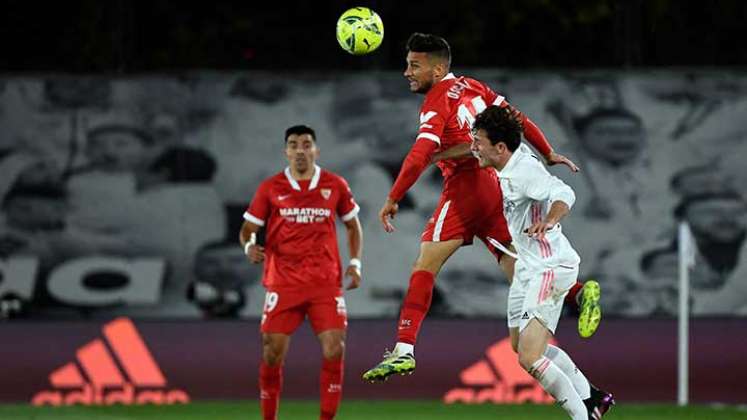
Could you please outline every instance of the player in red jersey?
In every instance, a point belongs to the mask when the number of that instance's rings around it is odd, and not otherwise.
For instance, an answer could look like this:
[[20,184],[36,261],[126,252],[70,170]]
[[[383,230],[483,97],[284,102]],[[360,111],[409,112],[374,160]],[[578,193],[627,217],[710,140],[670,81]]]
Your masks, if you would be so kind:
[[[503,215],[502,195],[495,171],[481,169],[476,159],[466,156],[436,161],[444,178],[443,190],[439,202],[422,235],[419,255],[415,263],[400,314],[397,344],[392,352],[386,352],[383,361],[363,375],[364,381],[386,380],[392,374],[411,373],[415,369],[414,346],[420,326],[431,304],[435,276],[446,261],[460,246],[471,244],[475,236],[481,239],[495,256],[510,280],[513,276],[513,258],[503,257],[502,251],[489,242],[488,237],[508,248],[512,240]],[[403,163],[399,174],[379,214],[382,225],[387,232],[395,231],[391,221],[398,212],[398,202],[439,152],[449,149],[452,153],[460,147],[467,156],[471,140],[471,126],[476,115],[490,105],[510,108],[523,124],[523,135],[544,158],[548,164],[565,164],[575,172],[579,169],[568,158],[554,152],[541,130],[528,118],[485,84],[472,78],[458,77],[449,72],[451,58],[449,45],[443,38],[428,34],[414,33],[407,42],[407,67],[403,75],[409,80],[411,92],[426,94],[420,113],[420,126],[416,140]]]
[[[345,302],[342,291],[341,266],[335,227],[335,217],[339,216],[344,222],[351,259],[345,270],[345,276],[351,280],[346,289],[358,288],[361,278],[362,228],[357,216],[359,209],[346,182],[342,177],[320,168],[315,163],[319,152],[314,131],[306,126],[295,126],[288,129],[285,136],[285,152],[289,165],[285,170],[263,181],[244,215],[245,220],[240,233],[240,242],[252,264],[264,262],[263,284],[267,290],[261,324],[263,356],[260,368],[260,399],[263,419],[276,419],[282,385],[282,365],[289,346],[290,336],[307,316],[321,344],[323,359],[320,376],[321,420],[335,418],[341,398],[343,377],[343,361],[347,321]],[[261,227],[265,228],[265,246],[256,243],[256,234]]]

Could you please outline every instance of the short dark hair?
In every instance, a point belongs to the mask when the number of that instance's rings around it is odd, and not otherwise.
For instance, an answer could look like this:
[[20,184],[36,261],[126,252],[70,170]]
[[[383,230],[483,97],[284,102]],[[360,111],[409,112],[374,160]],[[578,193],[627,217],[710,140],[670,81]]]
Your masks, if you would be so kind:
[[500,107],[492,104],[476,116],[473,125],[474,132],[481,129],[486,131],[489,141],[494,145],[500,142],[505,143],[509,150],[513,152],[519,147],[521,140],[521,134],[523,130],[523,125],[517,114],[513,112],[511,107]]
[[316,138],[315,131],[311,127],[304,125],[296,125],[288,128],[285,132],[285,137],[284,137],[286,144],[290,135],[299,135],[308,134],[310,135],[316,144]]
[[450,47],[447,41],[442,37],[435,35],[416,32],[411,35],[407,41],[406,47],[407,51],[412,52],[426,53],[435,57],[445,60],[450,66],[451,58]]

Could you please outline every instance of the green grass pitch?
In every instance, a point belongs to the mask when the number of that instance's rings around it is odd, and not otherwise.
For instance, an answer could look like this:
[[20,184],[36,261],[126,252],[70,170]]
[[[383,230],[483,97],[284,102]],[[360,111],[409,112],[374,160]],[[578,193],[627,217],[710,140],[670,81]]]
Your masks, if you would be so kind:
[[[172,406],[138,406],[37,408],[18,405],[0,405],[0,420],[125,420],[155,419],[162,420],[239,420],[260,419],[257,402],[217,402]],[[514,405],[444,405],[438,402],[426,401],[344,401],[337,418],[341,420],[439,420],[443,419],[466,420],[497,419],[526,420],[564,420],[568,418],[558,406]],[[643,420],[679,420],[700,419],[704,420],[747,419],[747,410],[730,407],[718,407],[696,406],[681,408],[669,405],[646,405],[622,404],[613,408],[603,419],[616,420],[630,419]],[[280,420],[318,419],[318,403],[314,401],[282,401],[279,415]]]

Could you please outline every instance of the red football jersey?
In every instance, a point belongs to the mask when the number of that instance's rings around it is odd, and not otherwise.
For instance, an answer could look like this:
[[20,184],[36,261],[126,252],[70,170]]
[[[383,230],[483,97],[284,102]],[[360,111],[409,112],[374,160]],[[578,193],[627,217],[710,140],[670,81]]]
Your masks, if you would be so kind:
[[349,221],[357,215],[359,208],[346,181],[342,177],[315,166],[312,180],[298,181],[291,176],[289,168],[263,181],[244,215],[245,220],[266,228],[265,253],[263,284],[267,289],[317,287],[340,288],[342,284],[342,272],[335,227],[335,215],[339,216],[344,221]]
[[[456,77],[451,73],[434,85],[426,95],[420,113],[420,127],[418,132],[417,139],[424,138],[435,142],[440,145],[439,150],[445,150],[462,143],[471,143],[472,139],[470,131],[476,115],[490,105],[502,105],[505,100],[503,96],[497,94],[485,84],[477,80],[466,77]],[[479,162],[475,159],[470,157],[461,159],[450,159],[437,162],[437,165],[441,170],[445,179],[460,169],[473,169],[479,167]]]

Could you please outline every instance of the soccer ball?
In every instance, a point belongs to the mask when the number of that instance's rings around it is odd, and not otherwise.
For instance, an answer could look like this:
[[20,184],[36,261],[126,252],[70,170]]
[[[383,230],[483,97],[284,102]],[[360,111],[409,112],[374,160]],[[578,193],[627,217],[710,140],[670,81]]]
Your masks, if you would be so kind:
[[357,55],[362,55],[367,54],[377,49],[383,40],[384,32],[383,22],[379,16],[375,12],[368,8],[364,7],[356,7],[348,10],[343,13],[338,20],[336,32],[337,39],[341,47],[350,54]]

